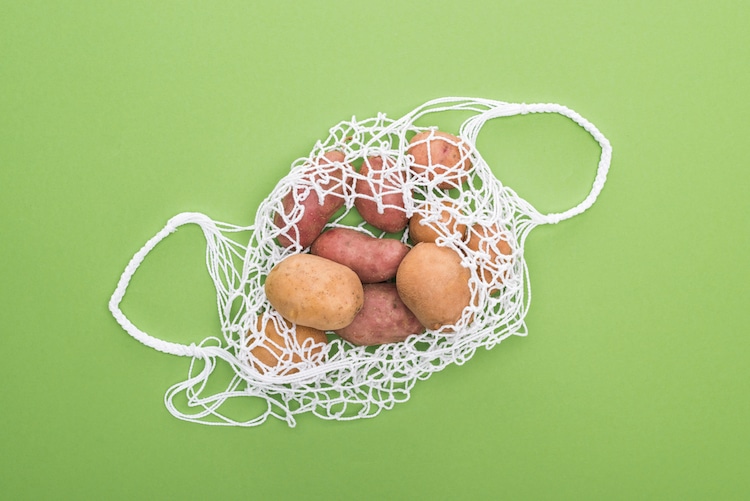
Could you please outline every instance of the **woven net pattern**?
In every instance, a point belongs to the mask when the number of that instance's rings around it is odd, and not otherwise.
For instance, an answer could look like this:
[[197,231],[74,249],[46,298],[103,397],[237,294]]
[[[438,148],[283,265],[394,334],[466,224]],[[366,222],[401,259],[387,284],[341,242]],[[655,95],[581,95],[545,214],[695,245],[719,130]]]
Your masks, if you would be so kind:
[[[465,364],[479,348],[490,349],[511,335],[527,335],[524,321],[531,299],[529,274],[523,251],[526,237],[536,225],[555,223],[583,212],[592,205],[604,184],[611,157],[609,141],[589,122],[568,108],[554,104],[516,104],[473,98],[447,98],[430,101],[397,120],[382,114],[362,120],[353,118],[331,127],[327,138],[316,143],[309,155],[294,161],[289,172],[259,206],[253,225],[244,227],[218,222],[201,213],[180,213],[140,249],[127,266],[110,301],[110,310],[125,330],[142,343],[163,352],[192,358],[187,378],[171,387],[164,396],[168,410],[179,419],[207,424],[256,426],[273,416],[295,427],[297,416],[308,412],[325,419],[345,420],[372,417],[408,399],[413,385],[451,364]],[[294,326],[284,321],[268,302],[262,285],[270,270],[285,257],[309,250],[295,241],[296,223],[303,217],[303,209],[285,210],[283,198],[293,192],[297,203],[314,192],[320,201],[337,196],[344,204],[326,227],[353,227],[378,238],[391,237],[409,243],[409,228],[399,235],[387,235],[355,217],[355,200],[363,195],[352,188],[356,181],[375,183],[371,199],[379,208],[404,210],[408,218],[417,213],[444,231],[436,243],[456,250],[471,273],[469,284],[473,300],[457,323],[411,336],[404,341],[371,347],[356,346],[330,333],[326,345],[298,344],[293,335]],[[559,113],[572,119],[590,133],[603,149],[590,195],[574,208],[559,214],[542,214],[497,179],[475,145],[480,129],[489,119],[527,113]],[[131,278],[152,247],[184,224],[198,224],[206,239],[206,264],[215,288],[222,333],[191,346],[167,342],[139,330],[122,312],[119,306]],[[443,175],[409,169],[413,159],[408,150],[411,136],[431,128],[414,125],[431,114],[449,111],[472,112],[457,133],[461,153],[473,165],[466,180],[457,181],[449,172]],[[452,213],[459,224],[493,226],[500,230],[484,237],[483,245],[473,250],[440,221],[434,207],[447,200],[454,203]],[[233,369],[223,389],[215,392],[207,382],[221,362]],[[377,179],[352,167],[369,157],[382,157],[384,166]],[[255,399],[249,415],[236,416],[223,410],[231,399]],[[253,349],[260,344],[273,347],[280,361],[271,367],[257,358]],[[394,192],[403,195],[404,207],[389,204],[383,199]],[[269,340],[264,333],[270,321],[284,340]],[[325,160],[324,155],[335,150],[344,154],[343,162]],[[280,235],[294,241],[287,248],[279,244]],[[512,252],[497,252],[501,238]],[[437,186],[441,183],[451,184],[451,189]]]

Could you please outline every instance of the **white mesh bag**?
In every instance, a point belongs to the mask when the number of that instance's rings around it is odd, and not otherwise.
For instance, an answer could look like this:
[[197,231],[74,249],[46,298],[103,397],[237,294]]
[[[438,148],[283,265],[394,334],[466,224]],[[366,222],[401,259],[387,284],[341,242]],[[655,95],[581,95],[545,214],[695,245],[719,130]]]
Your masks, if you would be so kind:
[[[182,213],[173,218],[131,258],[108,304],[117,322],[136,340],[159,351],[192,358],[186,380],[171,386],[165,396],[165,404],[174,417],[207,425],[259,426],[271,415],[295,427],[297,414],[311,413],[323,419],[348,420],[374,416],[408,399],[413,385],[450,364],[464,364],[480,348],[490,349],[511,335],[523,336],[527,333],[524,320],[531,298],[529,275],[523,252],[526,237],[536,225],[557,223],[590,209],[604,186],[611,159],[611,145],[595,126],[572,110],[558,104],[515,104],[483,99],[450,97],[429,101],[396,121],[383,114],[363,120],[352,119],[335,125],[325,140],[317,142],[309,155],[292,163],[291,170],[260,205],[253,225],[244,227],[218,222],[200,213]],[[349,167],[370,156],[387,159],[381,175],[393,181],[391,188],[378,191],[368,198],[380,209],[402,209],[408,218],[418,213],[445,233],[436,243],[457,251],[470,274],[469,284],[472,300],[457,323],[410,336],[404,341],[376,346],[356,346],[328,332],[328,343],[296,342],[293,324],[284,321],[268,302],[262,285],[271,268],[287,256],[309,250],[296,241],[296,223],[303,216],[301,208],[285,209],[283,199],[291,191],[297,201],[315,192],[319,200],[332,196],[342,197],[344,206],[328,221],[326,228],[350,226],[379,238],[386,234],[353,217],[357,195],[351,188],[353,181],[371,182],[373,178]],[[588,196],[576,206],[562,213],[542,214],[497,179],[475,146],[478,133],[488,120],[527,113],[558,113],[577,123],[595,139],[602,148],[596,176]],[[139,330],[119,308],[132,276],[149,252],[164,238],[184,224],[198,224],[206,239],[206,266],[216,289],[221,334],[190,345],[168,342]],[[472,166],[465,181],[457,182],[448,175],[417,171],[410,167],[409,139],[418,133],[435,128],[415,126],[416,121],[429,122],[429,114],[451,111],[470,112],[457,134],[462,153]],[[486,237],[480,249],[468,247],[465,239],[452,237],[431,208],[447,199],[456,205],[454,216],[461,224],[500,228]],[[220,362],[232,368],[223,390],[211,390],[208,382]],[[261,345],[271,348],[279,362],[268,366],[253,349]],[[396,190],[403,195],[404,207],[391,205],[382,198]],[[343,162],[322,161],[326,152],[343,152]],[[270,340],[265,333],[270,322],[281,337]],[[346,171],[346,179],[333,177],[331,168]],[[395,237],[410,243],[408,229]],[[497,252],[501,239],[511,252]],[[286,247],[279,244],[280,236],[291,241]],[[227,401],[236,400],[228,413]],[[442,181],[452,188],[438,187]]]

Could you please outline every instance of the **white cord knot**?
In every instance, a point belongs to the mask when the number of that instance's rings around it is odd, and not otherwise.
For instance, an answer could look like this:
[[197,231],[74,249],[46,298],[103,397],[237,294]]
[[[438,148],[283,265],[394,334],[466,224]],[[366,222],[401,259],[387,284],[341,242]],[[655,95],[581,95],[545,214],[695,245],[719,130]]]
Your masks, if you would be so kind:
[[183,355],[198,358],[202,358],[204,355],[204,350],[200,347],[194,343],[190,343],[192,344],[187,345],[183,351]]
[[552,213],[545,216],[545,218],[546,222],[550,224],[557,224],[561,221],[563,220],[563,215],[558,213]]

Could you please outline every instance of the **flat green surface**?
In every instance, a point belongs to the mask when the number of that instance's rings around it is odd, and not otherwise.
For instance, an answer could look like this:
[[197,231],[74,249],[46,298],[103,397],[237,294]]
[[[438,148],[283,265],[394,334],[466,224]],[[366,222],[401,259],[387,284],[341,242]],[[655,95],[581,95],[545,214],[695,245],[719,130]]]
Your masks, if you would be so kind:
[[[29,2],[0,0],[0,300],[0,380],[0,499],[746,499],[750,492],[750,355],[748,284],[750,154],[746,147],[750,106],[750,5],[746,2],[478,2]],[[614,144],[609,182],[591,211],[558,226],[534,229],[525,246],[533,290],[528,337],[511,339],[417,385],[409,401],[373,419],[339,424],[304,415],[293,430],[275,419],[255,429],[206,427],[175,420],[162,405],[164,390],[185,377],[189,360],[154,352],[129,337],[108,314],[107,301],[126,262],[173,214],[199,210],[218,220],[250,225],[257,207],[297,157],[302,156],[338,121],[383,112],[394,118],[433,98],[454,94],[520,102],[557,102],[573,108],[598,126]],[[562,211],[584,198],[593,177],[598,148],[582,129],[557,116],[528,116],[490,122],[480,136],[479,147],[503,181],[544,211]],[[217,333],[214,295],[204,264],[204,244],[198,229],[188,228],[171,236],[144,263],[123,306],[140,326],[171,341],[192,342]]]

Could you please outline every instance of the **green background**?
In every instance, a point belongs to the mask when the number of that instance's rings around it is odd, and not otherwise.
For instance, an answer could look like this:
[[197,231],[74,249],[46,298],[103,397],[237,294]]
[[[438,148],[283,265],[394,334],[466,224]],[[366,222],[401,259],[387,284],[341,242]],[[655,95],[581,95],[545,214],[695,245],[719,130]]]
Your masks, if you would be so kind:
[[[741,1],[529,2],[522,1],[234,2],[38,2],[0,1],[0,301],[0,403],[0,498],[11,499],[744,499],[750,494],[750,340],[748,336],[748,128],[750,73],[749,3]],[[341,120],[384,112],[395,119],[431,98],[462,95],[517,102],[556,102],[571,107],[596,124],[614,146],[609,182],[592,210],[565,223],[535,229],[525,244],[533,291],[528,338],[515,337],[417,385],[409,401],[373,419],[339,423],[302,415],[294,429],[275,419],[253,429],[207,427],[178,421],[163,407],[164,390],[185,377],[189,360],[152,351],[129,337],[110,316],[106,304],[127,261],[172,215],[199,210],[220,221],[251,225],[257,206],[296,160]],[[493,120],[480,134],[479,147],[501,180],[544,211],[561,211],[579,202],[589,190],[598,154],[596,143],[572,122],[551,115]],[[204,242],[198,228],[179,230],[155,250],[138,273],[122,306],[140,327],[165,339],[190,343],[218,333],[213,289],[204,266]]]

